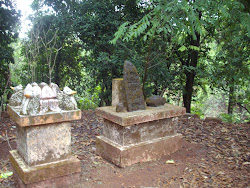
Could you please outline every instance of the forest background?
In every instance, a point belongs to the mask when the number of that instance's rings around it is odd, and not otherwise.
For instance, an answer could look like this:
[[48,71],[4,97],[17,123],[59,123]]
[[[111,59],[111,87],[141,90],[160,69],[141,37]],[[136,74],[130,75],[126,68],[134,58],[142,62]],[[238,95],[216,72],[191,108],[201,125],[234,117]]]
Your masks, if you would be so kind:
[[12,0],[0,0],[0,102],[1,106],[0,111],[5,110],[11,93],[10,86],[25,85],[32,82],[55,82],[61,89],[66,85],[77,91],[77,98],[79,109],[92,109],[98,106],[111,105],[111,99],[112,79],[123,77],[123,64],[125,60],[129,60],[137,67],[141,80],[145,98],[154,95],[160,95],[165,97],[169,103],[186,107],[187,111],[204,117],[209,116],[219,117],[228,122],[246,122],[250,120],[250,78],[249,39],[250,31],[249,0],[243,0],[128,0],[124,1],[120,0],[34,0],[32,4],[33,14],[29,16],[32,26],[25,38],[19,38],[18,33],[20,29],[20,13]]

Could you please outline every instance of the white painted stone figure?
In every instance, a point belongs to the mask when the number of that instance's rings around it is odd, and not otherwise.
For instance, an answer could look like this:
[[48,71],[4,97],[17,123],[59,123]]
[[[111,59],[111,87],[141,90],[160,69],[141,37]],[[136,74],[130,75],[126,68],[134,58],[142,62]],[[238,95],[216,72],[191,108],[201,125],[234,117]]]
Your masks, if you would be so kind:
[[14,92],[11,97],[9,103],[11,106],[20,106],[22,104],[22,100],[24,96],[23,91],[23,87],[21,84],[15,87],[10,87]]
[[42,90],[41,99],[40,101],[41,109],[40,113],[45,113],[49,111],[58,112],[62,111],[61,110],[59,107],[59,102],[57,98],[57,92],[61,91],[60,90],[58,86],[52,82],[49,87],[46,83],[44,83],[39,84],[43,87]]
[[30,100],[30,97],[33,96],[33,91],[32,86],[33,85],[29,84],[25,87],[24,91],[24,95],[21,106],[21,110],[20,114],[25,115],[27,115],[27,110],[28,104]]
[[14,91],[14,93],[10,101],[10,106],[20,106],[20,114],[23,115],[30,115],[43,114],[51,111],[54,112],[59,112],[62,110],[77,110],[77,104],[75,99],[73,95],[77,92],[70,89],[70,88],[66,86],[63,91],[60,90],[57,84],[52,83],[49,85],[43,82],[38,85],[37,83],[28,84],[23,91],[22,86],[23,85],[19,85],[15,87],[11,87]]
[[51,83],[50,86],[53,92],[55,97],[57,96],[57,93],[61,92],[61,91],[57,84],[53,83]]
[[64,110],[77,110],[78,108],[77,109],[77,104],[75,99],[73,95],[76,94],[76,91],[71,90],[68,86],[64,87],[63,92],[59,93],[58,94],[59,103],[59,107]]
[[31,84],[33,88],[33,93],[35,96],[40,95],[41,95],[41,89],[38,85],[38,84],[34,82],[34,83]]
[[[38,85],[37,83],[32,83],[31,85],[33,86],[32,89],[31,95],[28,97],[30,98],[27,108],[27,114],[31,115],[35,115],[39,113],[40,109],[40,103],[41,89]],[[26,96],[27,98],[27,95]]]
[[42,86],[41,98],[40,103],[41,108],[40,109],[40,113],[45,113],[49,111],[49,100],[54,97],[52,89],[47,85],[49,84],[43,83],[39,84]]
[[60,91],[61,92],[57,84],[52,83],[51,82],[50,87],[52,91],[52,97],[53,98],[49,99],[49,110],[51,111],[58,112],[62,110],[59,108],[59,100],[57,99],[57,95]]

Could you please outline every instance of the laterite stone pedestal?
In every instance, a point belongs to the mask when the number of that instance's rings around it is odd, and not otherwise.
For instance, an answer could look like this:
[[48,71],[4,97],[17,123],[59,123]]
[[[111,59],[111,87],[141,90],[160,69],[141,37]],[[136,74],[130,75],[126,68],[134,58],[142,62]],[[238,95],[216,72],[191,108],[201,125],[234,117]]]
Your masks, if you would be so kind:
[[14,170],[14,174],[18,182],[20,188],[54,188],[69,187],[79,182],[81,167],[80,161],[75,157],[71,156],[71,121],[81,119],[81,111],[79,110],[64,111],[58,112],[49,112],[45,114],[31,116],[29,115],[20,115],[20,107],[7,106],[7,110],[11,118],[18,124],[17,129],[17,150],[10,151],[10,161]]
[[125,167],[140,162],[152,161],[175,152],[181,148],[182,135],[177,133],[176,132],[177,120],[179,116],[186,114],[186,110],[184,107],[180,107],[169,104],[165,104],[164,106],[154,107],[147,107],[146,110],[141,110],[130,112],[124,112],[120,113],[116,112],[115,106],[100,107],[96,109],[96,114],[104,119],[103,135],[97,137],[96,141],[97,147],[97,154],[106,159],[112,162],[119,167]]

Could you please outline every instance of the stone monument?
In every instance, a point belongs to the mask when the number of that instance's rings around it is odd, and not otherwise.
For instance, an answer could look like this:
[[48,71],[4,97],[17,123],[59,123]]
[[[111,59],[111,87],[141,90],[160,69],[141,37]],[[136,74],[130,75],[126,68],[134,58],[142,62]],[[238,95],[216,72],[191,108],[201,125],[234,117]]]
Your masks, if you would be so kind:
[[[126,61],[124,65],[124,74],[123,79],[114,79],[112,83],[112,106],[101,107],[96,109],[96,114],[100,116],[104,119],[103,135],[96,138],[97,150],[96,149],[97,154],[121,167],[125,167],[140,162],[150,161],[159,159],[163,156],[168,155],[175,152],[181,148],[182,135],[177,133],[176,132],[177,121],[178,117],[185,114],[186,112],[185,108],[169,104],[165,104],[166,101],[160,97],[152,97],[151,104],[154,105],[146,107],[142,92],[138,74],[136,69],[132,63]],[[124,106],[126,110],[123,109]]]
[[145,103],[144,99],[141,85],[137,71],[136,67],[130,62],[129,61],[125,61],[124,66],[124,73],[123,80],[125,93],[126,105],[128,112],[130,112],[138,110],[145,110]]
[[[35,84],[28,84],[23,91],[23,95],[19,95],[22,99],[22,103],[9,102],[16,105],[7,105],[7,111],[12,119],[18,124],[17,129],[17,150],[10,151],[10,161],[14,171],[19,187],[30,188],[50,188],[69,187],[79,181],[81,168],[80,161],[75,157],[71,155],[71,121],[81,119],[81,111],[75,107],[75,104],[69,104],[69,101],[63,101],[64,97],[58,97],[58,95],[64,96],[65,95],[72,97],[75,92],[73,91],[66,93],[60,90],[56,84],[47,85],[46,83]],[[67,103],[67,106],[73,106],[73,108],[65,110],[64,108],[59,108],[59,103],[61,104]],[[18,100],[14,96],[14,100]]]

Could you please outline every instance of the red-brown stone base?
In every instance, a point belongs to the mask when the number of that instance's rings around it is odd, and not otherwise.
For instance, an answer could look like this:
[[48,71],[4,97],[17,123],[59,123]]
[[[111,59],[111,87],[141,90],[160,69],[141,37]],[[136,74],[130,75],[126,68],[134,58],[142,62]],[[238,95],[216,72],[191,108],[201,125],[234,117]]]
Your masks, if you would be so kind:
[[70,187],[75,184],[79,183],[80,177],[81,165],[80,160],[72,156],[70,158],[56,162],[40,165],[32,166],[28,166],[21,157],[16,150],[10,151],[10,161],[12,166],[14,170],[14,176],[16,177],[18,184],[20,188],[49,188],[54,187],[52,188]]
[[168,136],[161,138],[148,141],[137,144],[132,144],[128,146],[122,146],[102,136],[97,136],[96,140],[96,144],[97,148],[96,153],[102,157],[112,162],[116,165],[120,167],[124,167],[129,166],[136,163],[143,162],[151,161],[159,159],[164,156],[169,155],[177,151],[181,148],[182,136],[181,134],[176,134],[172,136]]
[[19,188],[67,188],[71,187],[76,184],[80,181],[80,172],[68,175],[55,178],[45,180],[38,182],[28,184],[24,184],[24,183],[15,171],[14,172],[14,176],[18,184]]

